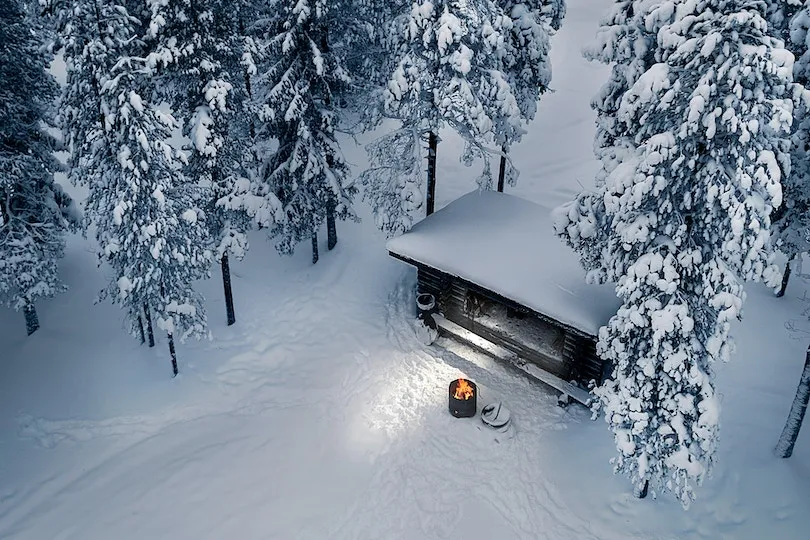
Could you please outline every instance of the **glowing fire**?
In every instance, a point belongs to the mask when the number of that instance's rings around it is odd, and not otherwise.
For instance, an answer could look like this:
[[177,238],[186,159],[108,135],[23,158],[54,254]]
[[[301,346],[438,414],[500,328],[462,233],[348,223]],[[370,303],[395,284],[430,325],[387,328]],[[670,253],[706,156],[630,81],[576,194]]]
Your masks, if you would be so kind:
[[474,391],[472,387],[465,378],[458,379],[456,388],[454,394],[454,398],[460,400],[467,400],[473,398]]

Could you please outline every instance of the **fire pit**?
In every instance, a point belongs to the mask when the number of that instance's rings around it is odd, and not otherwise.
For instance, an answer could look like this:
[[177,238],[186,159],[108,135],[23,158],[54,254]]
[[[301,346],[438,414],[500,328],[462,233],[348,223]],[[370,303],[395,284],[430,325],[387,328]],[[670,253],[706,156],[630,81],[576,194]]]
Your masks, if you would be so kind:
[[451,382],[449,386],[449,410],[452,415],[457,418],[474,417],[477,411],[477,388],[474,382],[463,378],[460,378]]

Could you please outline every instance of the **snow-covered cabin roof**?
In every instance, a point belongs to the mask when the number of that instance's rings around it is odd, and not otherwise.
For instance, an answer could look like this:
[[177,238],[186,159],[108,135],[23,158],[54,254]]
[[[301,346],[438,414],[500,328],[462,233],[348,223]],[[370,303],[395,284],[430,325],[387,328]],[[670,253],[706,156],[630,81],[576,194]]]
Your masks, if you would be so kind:
[[616,311],[619,305],[612,286],[587,284],[576,254],[554,234],[548,209],[519,197],[491,191],[480,192],[476,190],[463,196],[415,225],[410,231],[389,241],[387,247],[390,253],[464,279],[566,325],[594,336]]

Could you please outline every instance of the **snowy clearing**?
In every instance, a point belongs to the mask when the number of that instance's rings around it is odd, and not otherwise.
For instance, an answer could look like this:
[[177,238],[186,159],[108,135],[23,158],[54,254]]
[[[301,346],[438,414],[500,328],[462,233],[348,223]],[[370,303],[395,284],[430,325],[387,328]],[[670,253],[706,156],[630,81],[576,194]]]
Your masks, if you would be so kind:
[[[447,342],[450,351],[421,345],[413,332],[415,272],[387,256],[384,239],[366,211],[363,224],[341,224],[341,242],[313,268],[306,248],[290,258],[279,258],[261,234],[255,233],[246,260],[233,264],[237,325],[226,328],[219,275],[201,285],[210,313],[213,341],[179,343],[180,377],[172,379],[164,338],[151,350],[125,335],[120,309],[107,303],[92,304],[105,279],[97,269],[94,242],[71,237],[61,271],[70,291],[38,306],[42,328],[27,339],[21,313],[0,310],[0,538],[9,540],[76,539],[356,539],[417,540],[447,538],[490,539],[803,539],[810,528],[810,431],[806,426],[789,461],[771,455],[797,385],[809,336],[792,336],[784,326],[789,320],[808,327],[801,314],[806,285],[796,278],[781,300],[762,288],[750,287],[744,321],[734,329],[739,349],[728,366],[718,366],[718,388],[723,404],[719,464],[688,513],[672,498],[636,500],[624,478],[612,476],[609,460],[616,451],[607,425],[576,405],[558,409],[554,393],[513,370]],[[535,123],[512,157],[523,173],[514,193],[550,208],[571,197],[580,181],[587,186],[596,168],[591,152],[593,115],[587,105],[608,71],[582,60],[578,50],[592,35],[609,0],[569,0],[568,16],[552,44],[555,93],[544,97]],[[480,387],[479,407],[499,399],[513,412],[514,436],[500,441],[476,419],[455,419],[447,413],[447,384],[463,374]],[[475,173],[457,162],[460,144],[448,135],[439,146],[438,208],[473,188]],[[347,146],[347,159],[357,170],[364,166],[363,150]]]

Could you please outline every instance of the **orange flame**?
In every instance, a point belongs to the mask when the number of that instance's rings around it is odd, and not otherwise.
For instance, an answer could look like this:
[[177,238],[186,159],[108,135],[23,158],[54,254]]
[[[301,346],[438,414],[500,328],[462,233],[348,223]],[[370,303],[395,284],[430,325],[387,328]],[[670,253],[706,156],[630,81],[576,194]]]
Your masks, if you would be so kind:
[[474,394],[474,391],[472,387],[465,378],[458,379],[456,388],[454,392],[454,398],[460,400],[467,400],[472,398]]

